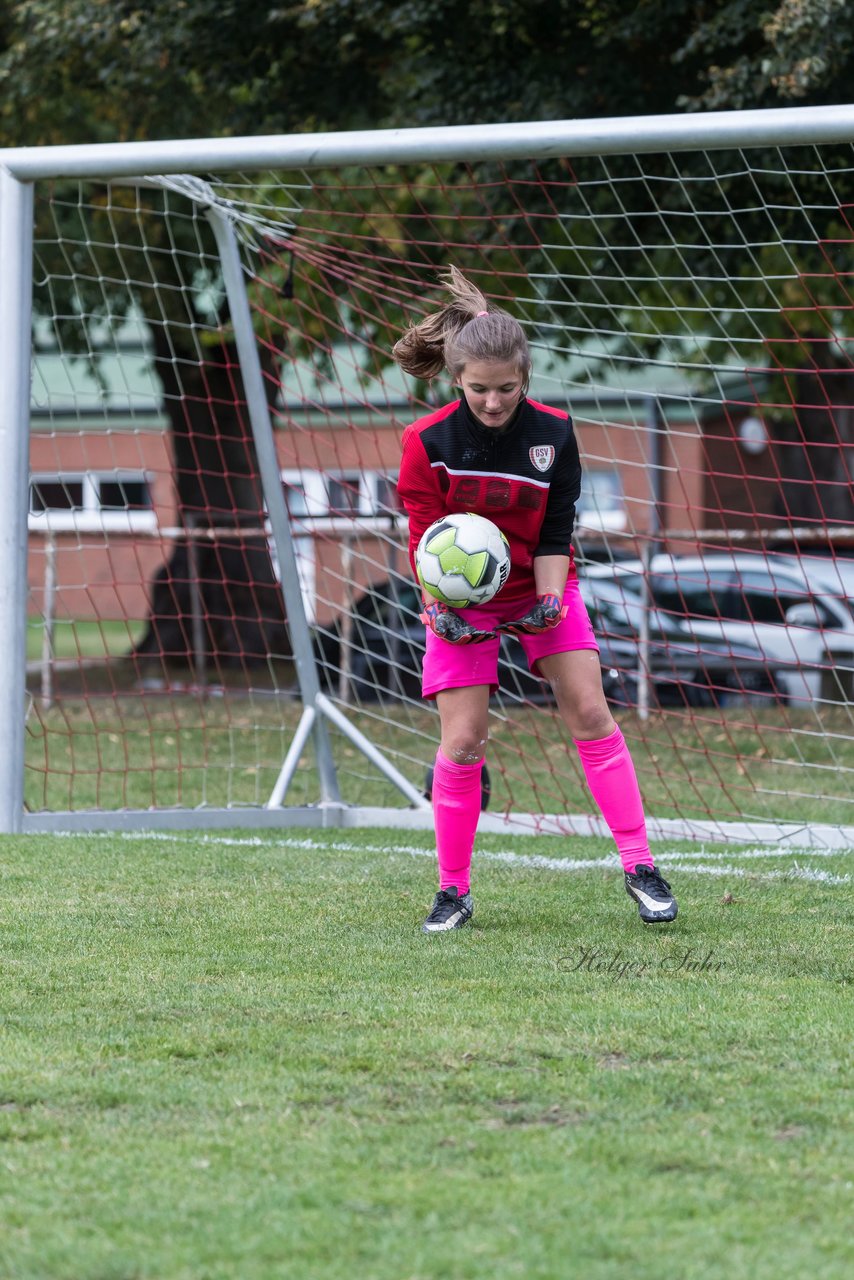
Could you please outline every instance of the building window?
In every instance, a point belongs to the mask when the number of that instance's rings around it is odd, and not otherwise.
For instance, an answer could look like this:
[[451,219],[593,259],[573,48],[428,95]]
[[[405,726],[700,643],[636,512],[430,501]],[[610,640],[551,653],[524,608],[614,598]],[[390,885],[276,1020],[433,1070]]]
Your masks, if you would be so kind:
[[30,488],[30,513],[37,514],[59,512],[82,511],[84,507],[84,488],[83,479],[66,477],[62,480],[55,478],[41,478],[32,482]]
[[[300,586],[309,622],[315,621],[317,607],[316,540],[334,540],[346,545],[350,520],[379,517],[376,528],[386,536],[389,515],[399,515],[396,488],[397,472],[365,471],[322,472],[317,470],[282,470],[281,477],[289,515]],[[271,536],[270,549],[277,575],[279,571],[276,549]]]
[[373,473],[371,477],[374,488],[373,512],[378,515],[401,515],[401,509],[397,493],[397,475],[393,473]]
[[336,516],[352,516],[365,514],[366,500],[364,477],[360,472],[349,475],[328,475],[327,480],[328,514]]
[[398,510],[396,490],[397,474],[373,471],[355,472],[327,473],[325,477],[327,500],[326,514],[333,517],[347,517],[397,514]]
[[322,474],[311,470],[288,470],[281,471],[281,478],[288,511],[291,518],[297,521],[326,515],[328,511],[327,493]]
[[308,507],[305,487],[299,479],[283,480],[283,488],[288,514],[292,517],[303,517],[307,515]]
[[288,512],[298,534],[307,531],[300,526],[306,520],[330,518],[335,519],[373,516],[386,517],[401,515],[397,494],[397,474],[393,472],[376,472],[326,473],[310,470],[283,470],[281,477]]
[[580,527],[592,531],[624,531],[627,524],[625,501],[620,477],[616,468],[590,468],[583,472],[581,493],[576,510],[577,523]]
[[98,485],[101,511],[142,511],[151,510],[152,502],[149,485],[145,477],[129,476],[116,478],[101,478]]
[[29,513],[29,528],[33,530],[48,529],[55,532],[137,531],[141,532],[155,529],[157,525],[149,479],[143,471],[113,471],[60,474],[33,474],[30,480]]

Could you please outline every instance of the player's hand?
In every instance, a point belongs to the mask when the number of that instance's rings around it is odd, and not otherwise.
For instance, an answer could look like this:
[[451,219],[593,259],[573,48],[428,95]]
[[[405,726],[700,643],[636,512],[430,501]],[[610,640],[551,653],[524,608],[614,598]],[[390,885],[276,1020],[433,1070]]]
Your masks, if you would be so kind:
[[449,643],[458,645],[483,642],[495,638],[495,632],[479,630],[463,619],[442,602],[435,601],[426,606],[420,617],[435,635]]
[[521,618],[498,624],[496,631],[512,635],[539,634],[556,627],[566,613],[566,607],[562,607],[558,595],[547,593],[539,596],[535,605]]

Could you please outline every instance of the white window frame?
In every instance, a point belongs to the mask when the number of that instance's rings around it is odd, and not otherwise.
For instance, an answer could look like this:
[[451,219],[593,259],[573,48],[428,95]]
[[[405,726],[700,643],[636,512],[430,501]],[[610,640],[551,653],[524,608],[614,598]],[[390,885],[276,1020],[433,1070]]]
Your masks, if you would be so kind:
[[33,532],[130,533],[150,533],[158,529],[158,517],[155,508],[135,510],[102,509],[100,502],[100,486],[102,482],[113,483],[129,482],[146,484],[151,489],[152,474],[141,469],[117,468],[113,469],[54,471],[38,471],[30,474],[28,508],[32,503],[32,490],[40,483],[64,485],[82,483],[82,507],[68,510],[55,508],[37,512],[28,509],[28,529]]
[[[314,470],[285,468],[280,470],[280,479],[285,488],[300,488],[304,494],[306,510],[304,514],[289,512],[298,577],[308,623],[312,626],[316,619],[316,558],[314,537],[308,532],[304,532],[306,522],[313,522],[317,517],[326,515],[328,511],[328,501],[322,473]],[[281,578],[275,542],[270,534],[267,541],[276,578]]]

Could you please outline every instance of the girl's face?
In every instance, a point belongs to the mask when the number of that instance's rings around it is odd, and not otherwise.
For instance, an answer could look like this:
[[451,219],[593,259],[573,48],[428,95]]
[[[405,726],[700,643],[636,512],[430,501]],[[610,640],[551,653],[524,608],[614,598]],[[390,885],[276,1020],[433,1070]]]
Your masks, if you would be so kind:
[[458,379],[458,383],[472,412],[485,427],[499,430],[509,422],[515,412],[523,392],[524,381],[520,369],[512,362],[483,361],[466,363]]

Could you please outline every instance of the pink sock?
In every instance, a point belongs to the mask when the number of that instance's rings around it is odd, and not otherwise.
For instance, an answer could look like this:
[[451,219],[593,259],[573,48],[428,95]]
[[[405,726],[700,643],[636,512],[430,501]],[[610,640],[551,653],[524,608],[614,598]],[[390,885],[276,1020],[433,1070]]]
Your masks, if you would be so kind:
[[575,740],[589,788],[615,840],[625,872],[634,872],[638,864],[651,866],[655,864],[647,841],[644,811],[632,758],[618,725],[610,736],[597,740]]
[[481,807],[481,782],[483,759],[474,764],[460,765],[448,759],[440,749],[437,753],[432,788],[432,795],[439,869],[439,889],[455,886],[461,896],[470,890],[470,867],[476,830]]

